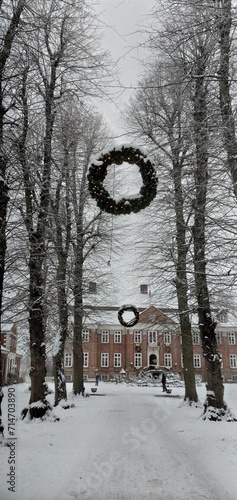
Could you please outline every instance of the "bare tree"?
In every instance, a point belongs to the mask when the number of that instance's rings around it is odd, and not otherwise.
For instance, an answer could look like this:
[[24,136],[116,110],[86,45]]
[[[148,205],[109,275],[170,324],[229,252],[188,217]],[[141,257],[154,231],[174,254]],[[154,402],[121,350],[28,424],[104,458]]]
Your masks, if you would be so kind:
[[74,298],[73,341],[73,390],[74,394],[80,394],[83,390],[83,357],[82,334],[84,316],[83,299],[85,291],[85,284],[84,271],[85,263],[90,255],[96,248],[99,242],[105,238],[106,231],[102,229],[102,222],[103,218],[101,213],[87,208],[89,196],[87,185],[87,175],[91,156],[106,145],[105,141],[108,133],[100,116],[87,113],[88,118],[82,122],[83,127],[80,138],[80,146],[79,150],[75,151],[74,164],[72,171],[72,189],[73,211],[75,222],[75,230],[73,242],[74,262],[74,270],[73,274],[74,282],[73,290]]
[[70,126],[69,113],[65,113],[65,106],[60,114],[60,118],[58,117],[56,146],[62,154],[58,152],[54,162],[55,166],[54,171],[57,170],[57,176],[54,182],[55,187],[52,191],[51,198],[52,220],[52,229],[55,252],[57,259],[56,284],[58,301],[59,330],[56,336],[56,345],[54,349],[54,370],[55,392],[55,406],[62,400],[67,400],[66,383],[64,373],[64,352],[65,342],[68,335],[68,308],[67,285],[67,268],[68,258],[71,242],[71,214],[69,190],[70,160],[70,150],[74,146],[75,136],[75,132]]
[[210,53],[208,45],[203,39],[199,39],[195,71],[196,79],[195,78],[194,112],[195,145],[196,149],[195,180],[196,197],[195,195],[195,215],[193,231],[194,245],[194,264],[196,291],[198,307],[199,326],[201,335],[203,350],[207,365],[207,395],[204,407],[208,412],[208,418],[215,420],[220,418],[226,409],[226,405],[224,401],[224,387],[222,382],[221,369],[221,358],[218,348],[215,333],[215,323],[212,318],[209,296],[206,268],[206,245],[205,236],[206,206],[208,182],[208,139],[207,100],[208,90],[205,77],[207,69],[208,60]]
[[[221,419],[226,413],[226,405],[223,398],[223,387],[221,375],[221,361],[217,346],[215,332],[215,324],[212,319],[206,255],[207,249],[207,229],[208,175],[210,167],[210,151],[213,151],[213,138],[214,123],[212,119],[212,112],[218,113],[218,108],[215,90],[217,61],[216,56],[217,41],[216,34],[213,30],[215,24],[213,20],[214,5],[201,1],[197,4],[193,0],[181,2],[172,1],[168,2],[157,1],[154,12],[160,24],[157,31],[153,30],[150,40],[153,51],[160,62],[159,70],[164,63],[170,76],[162,81],[153,78],[153,84],[149,81],[147,86],[154,89],[163,87],[163,95],[168,96],[170,86],[175,96],[178,90],[186,86],[186,92],[182,95],[188,104],[190,114],[187,122],[190,128],[191,140],[188,145],[185,162],[189,169],[189,176],[192,175],[195,196],[189,196],[192,201],[189,216],[193,222],[193,229],[190,236],[190,244],[193,243],[194,252],[193,256],[194,276],[196,291],[196,298],[202,344],[208,372],[208,390],[204,410],[208,408],[207,417],[211,419]],[[176,241],[177,245],[176,252],[177,270],[179,270],[179,280],[177,272],[176,282],[187,297],[187,284],[185,280],[187,257],[186,252],[188,247],[185,238],[183,210],[182,184],[178,164],[182,165],[182,154],[179,146],[183,140],[182,132],[186,125],[181,116],[180,127],[178,119],[176,125],[177,136],[170,132],[168,143],[172,152],[178,151],[178,156],[172,155],[176,161],[173,178],[176,215]],[[154,140],[152,134],[154,130],[154,113],[147,114],[147,102],[143,98],[144,106],[140,117],[140,123],[144,124],[144,111],[146,118],[146,135],[149,140]],[[158,145],[163,152],[166,145],[161,139],[161,131],[163,123],[163,116],[159,115],[162,124],[159,128],[160,139]],[[172,101],[169,95],[169,99],[163,98],[162,104]],[[156,104],[154,100],[152,109],[156,109]],[[177,75],[172,72],[175,66]],[[162,6],[161,12],[156,6]],[[160,21],[161,17],[163,21],[162,27]]]
[[[1,333],[2,305],[3,297],[2,298],[5,265],[6,243],[6,232],[7,210],[9,195],[9,187],[7,184],[7,171],[9,163],[9,159],[7,151],[5,131],[7,118],[8,113],[12,105],[6,83],[7,79],[9,80],[8,68],[10,63],[13,46],[19,27],[23,11],[27,4],[26,0],[19,0],[14,7],[11,2],[1,1],[0,7],[2,10],[1,15],[3,22],[1,32],[0,59],[0,335]],[[2,414],[1,405],[3,397],[2,386],[2,378],[1,343],[0,344],[0,434],[3,435],[4,428],[2,422]]]
[[[192,202],[184,186],[188,168],[192,154],[192,139],[188,125],[189,121],[188,114],[191,108],[187,105],[188,95],[187,85],[181,83],[185,76],[183,70],[179,71],[179,84],[168,85],[177,78],[178,69],[166,61],[166,69],[162,64],[154,66],[149,75],[141,83],[142,89],[133,100],[127,114],[127,120],[130,125],[130,131],[146,140],[147,146],[156,156],[160,169],[159,177],[163,176],[161,192],[164,188],[164,179],[167,179],[166,188],[172,183],[172,198],[166,194],[161,202],[171,207],[175,215],[175,225],[170,253],[174,263],[173,272],[174,276],[173,281],[175,285],[178,303],[180,325],[182,337],[185,388],[185,400],[197,402],[193,361],[192,334],[188,298],[189,287],[187,275],[187,254],[191,243],[189,222],[191,218],[193,210]],[[159,226],[159,221],[155,222],[153,213],[153,226]],[[161,210],[159,202],[157,209]],[[156,82],[156,88],[152,82]],[[159,236],[160,241],[160,233],[156,231]]]
[[[57,259],[57,269],[56,284],[58,299],[59,331],[56,337],[56,347],[54,356],[55,398],[55,404],[66,397],[66,386],[64,374],[64,352],[65,342],[68,336],[68,325],[69,309],[68,304],[70,283],[72,282],[74,301],[73,311],[74,318],[73,322],[74,368],[74,394],[81,394],[83,386],[83,370],[82,327],[84,319],[83,297],[85,290],[84,265],[91,251],[95,249],[100,239],[98,225],[101,217],[98,217],[98,210],[94,211],[90,207],[86,184],[86,176],[90,158],[93,153],[103,145],[108,132],[101,118],[98,114],[83,103],[79,104],[74,100],[70,102],[65,102],[57,118],[54,149],[54,180],[52,184],[51,204],[52,208],[52,226],[51,231],[54,242],[54,246]],[[72,306],[69,313],[72,314]]]
[[[27,55],[25,67],[23,71],[21,104],[22,110],[22,130],[18,142],[18,154],[24,180],[25,200],[25,210],[23,214],[29,238],[29,272],[30,276],[29,295],[29,318],[31,357],[31,387],[30,408],[30,417],[40,416],[50,406],[46,400],[47,388],[45,381],[46,370],[45,365],[46,316],[45,311],[45,276],[44,269],[46,258],[46,245],[49,221],[50,197],[52,185],[53,145],[55,125],[55,118],[60,104],[66,97],[94,93],[93,85],[97,89],[97,77],[105,74],[104,54],[99,53],[95,41],[95,36],[91,39],[90,23],[92,18],[88,10],[86,1],[70,2],[58,2],[51,0],[42,4],[36,2],[32,3],[32,10],[26,20],[27,27],[34,26],[34,32],[31,31],[31,43],[25,40],[24,50]],[[31,98],[31,91],[37,104],[38,109]],[[79,36],[77,31],[79,27],[83,28]],[[37,409],[36,401],[41,401]],[[36,182],[32,179],[36,174]],[[60,300],[65,301],[61,295]]]

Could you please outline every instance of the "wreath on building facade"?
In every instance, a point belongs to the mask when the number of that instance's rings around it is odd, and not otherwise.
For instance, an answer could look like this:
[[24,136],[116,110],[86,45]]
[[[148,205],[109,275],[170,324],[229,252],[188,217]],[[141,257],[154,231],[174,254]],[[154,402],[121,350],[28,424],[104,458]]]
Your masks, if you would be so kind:
[[[98,207],[105,211],[116,215],[129,214],[133,212],[137,213],[144,208],[150,205],[151,201],[155,198],[157,191],[157,179],[155,170],[151,162],[144,153],[135,147],[123,145],[114,147],[111,151],[103,152],[93,160],[90,166],[88,175],[89,189],[91,196],[96,200]],[[136,164],[138,167],[142,178],[143,184],[138,195],[129,197],[128,198],[122,197],[119,201],[115,201],[103,185],[103,182],[107,174],[107,167],[113,164],[120,165],[125,162],[131,164]]]
[[[126,327],[131,327],[137,324],[139,320],[139,312],[137,308],[135,306],[131,305],[125,305],[121,306],[118,312],[118,319],[120,323],[121,324]],[[134,318],[127,322],[123,319],[123,315],[125,311],[130,311],[134,313]]]

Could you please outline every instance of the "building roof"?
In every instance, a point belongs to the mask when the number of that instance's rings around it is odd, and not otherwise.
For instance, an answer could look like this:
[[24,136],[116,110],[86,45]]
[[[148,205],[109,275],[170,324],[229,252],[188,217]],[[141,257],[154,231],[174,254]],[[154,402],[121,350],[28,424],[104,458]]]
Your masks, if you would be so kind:
[[[85,323],[85,327],[94,326],[101,329],[105,328],[109,326],[113,328],[118,328],[118,325],[121,329],[126,328],[119,324],[118,315],[119,307],[112,306],[106,307],[107,306],[93,307],[87,306],[86,311]],[[177,325],[177,321],[178,320],[174,321],[175,316],[173,310],[163,311],[159,309],[152,305],[147,308],[137,308],[139,312],[139,322],[133,327],[129,327],[129,329],[138,329],[151,328],[161,324],[169,326],[173,325]]]

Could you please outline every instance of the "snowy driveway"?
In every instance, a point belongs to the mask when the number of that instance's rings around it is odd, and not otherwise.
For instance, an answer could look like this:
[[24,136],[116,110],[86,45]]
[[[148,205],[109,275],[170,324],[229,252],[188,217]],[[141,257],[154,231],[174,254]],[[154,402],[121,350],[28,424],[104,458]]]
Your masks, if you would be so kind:
[[[226,500],[237,496],[230,496],[226,488],[221,485],[217,477],[211,473],[212,465],[209,472],[206,468],[207,464],[200,461],[196,440],[182,442],[182,438],[185,431],[185,420],[180,426],[178,432],[173,424],[175,411],[177,420],[182,409],[176,409],[182,400],[163,397],[160,388],[149,395],[149,389],[137,387],[131,392],[129,388],[124,392],[124,387],[117,386],[117,392],[105,397],[96,397],[94,401],[94,417],[86,422],[91,432],[90,442],[94,445],[81,449],[77,467],[80,476],[68,491],[68,498],[107,500],[111,499],[124,500],[147,499],[178,500],[191,498],[195,500],[205,499]],[[201,409],[196,409],[191,413],[195,421],[198,417]],[[207,423],[201,422],[204,428]],[[161,397],[155,397],[153,393],[157,394]]]
[[[75,399],[76,407],[65,410],[58,408],[54,411],[60,416],[60,422],[18,422],[18,455],[17,472],[18,476],[16,496],[6,490],[7,458],[5,448],[4,468],[0,475],[1,485],[5,485],[4,495],[0,495],[2,500],[13,498],[17,500],[182,500],[190,499],[237,500],[237,424],[224,422],[205,422],[200,418],[201,409],[182,405],[183,389],[173,389],[172,396],[163,396],[160,387],[142,387],[99,383],[98,395]],[[227,401],[237,414],[237,385],[226,386]],[[23,391],[19,393],[18,407],[29,397]],[[202,387],[198,389],[202,400],[206,390]],[[90,384],[86,388],[90,392]]]

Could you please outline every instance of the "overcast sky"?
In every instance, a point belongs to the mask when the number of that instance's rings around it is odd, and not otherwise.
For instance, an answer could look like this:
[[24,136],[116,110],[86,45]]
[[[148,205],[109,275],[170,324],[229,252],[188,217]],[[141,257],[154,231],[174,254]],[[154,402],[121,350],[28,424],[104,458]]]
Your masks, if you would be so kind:
[[[99,16],[104,35],[103,43],[103,47],[111,52],[112,59],[116,62],[119,73],[119,77],[123,87],[133,87],[135,86],[143,68],[139,62],[144,56],[144,51],[142,44],[144,40],[141,36],[140,29],[150,24],[149,16],[151,12],[151,8],[154,3],[154,0],[98,0],[95,9]],[[110,101],[99,106],[109,124],[118,135],[123,134],[123,126],[121,120],[121,114],[124,107],[132,94],[133,90],[131,88],[121,90],[120,95],[115,98],[114,102]]]

